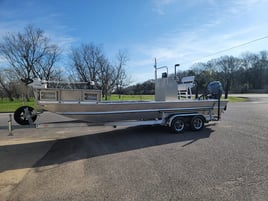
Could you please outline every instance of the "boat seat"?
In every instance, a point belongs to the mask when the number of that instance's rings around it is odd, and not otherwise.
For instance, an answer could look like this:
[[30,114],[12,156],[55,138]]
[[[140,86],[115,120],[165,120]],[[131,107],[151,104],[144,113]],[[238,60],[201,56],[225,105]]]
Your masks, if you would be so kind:
[[183,98],[187,99],[191,99],[192,98],[192,94],[191,87],[192,89],[195,85],[194,84],[195,76],[187,76],[182,78],[180,83],[178,83],[178,99],[183,99]]

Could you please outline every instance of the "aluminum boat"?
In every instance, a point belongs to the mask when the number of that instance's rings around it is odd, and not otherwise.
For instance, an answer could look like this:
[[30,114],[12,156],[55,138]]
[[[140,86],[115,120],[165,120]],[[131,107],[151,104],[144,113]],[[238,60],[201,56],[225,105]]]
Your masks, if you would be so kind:
[[[33,87],[37,105],[45,110],[78,120],[99,123],[125,121],[129,121],[133,120],[138,121],[161,120],[166,123],[172,118],[182,116],[185,120],[187,116],[193,117],[196,116],[202,116],[202,121],[207,122],[211,120],[219,118],[220,113],[225,109],[228,101],[227,100],[213,99],[193,99],[191,89],[194,85],[194,77],[192,76],[183,78],[180,82],[172,77],[168,77],[166,73],[163,73],[161,78],[156,77],[158,68],[155,67],[155,100],[151,101],[102,101],[101,98],[102,97],[101,90],[91,89],[69,89],[58,87],[49,88],[49,83],[35,80],[29,85]],[[14,117],[17,122],[22,124],[26,124],[28,120],[32,121],[34,115],[33,109],[24,107],[14,113]],[[163,120],[167,118],[167,122]]]

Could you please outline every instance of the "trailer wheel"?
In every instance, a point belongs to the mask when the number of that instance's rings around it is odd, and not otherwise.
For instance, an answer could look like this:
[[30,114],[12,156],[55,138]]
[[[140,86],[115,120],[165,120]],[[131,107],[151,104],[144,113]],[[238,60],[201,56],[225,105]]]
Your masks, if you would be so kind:
[[200,116],[194,116],[191,120],[191,128],[193,131],[197,131],[201,130],[204,126],[204,118]]
[[34,108],[33,108],[29,106],[23,106],[19,108],[14,112],[14,119],[18,124],[23,125],[28,125],[30,124],[29,119],[30,117],[32,120],[33,123],[36,120],[37,116],[34,111]]
[[172,131],[176,133],[182,133],[184,131],[185,127],[185,123],[184,119],[180,117],[176,117],[173,121],[172,119],[171,127]]

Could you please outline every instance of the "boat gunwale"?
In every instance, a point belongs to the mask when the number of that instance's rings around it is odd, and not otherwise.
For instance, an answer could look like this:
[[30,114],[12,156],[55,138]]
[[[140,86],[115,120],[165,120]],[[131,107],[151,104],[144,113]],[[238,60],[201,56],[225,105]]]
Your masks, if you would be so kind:
[[[149,101],[137,101],[133,100],[119,101],[81,101],[53,101],[41,100],[43,101],[38,100],[37,103],[38,105],[49,104],[69,104],[73,105],[76,104],[81,105],[79,104],[88,105],[86,104],[91,105],[116,105],[123,104],[121,105],[132,104],[156,104],[175,103],[201,103],[210,102],[214,102],[218,101],[217,99],[199,100],[193,99],[195,100],[192,99],[188,100],[183,100],[159,101],[153,101],[155,100]],[[229,100],[223,100],[225,102]],[[221,101],[222,103],[222,100]]]
[[[110,111],[106,111],[82,112],[57,112],[57,114],[68,115],[97,115],[112,114],[129,113],[135,113],[152,112],[168,112],[185,111],[200,111],[213,110],[213,106],[209,107],[205,106],[207,107],[202,107],[184,108],[174,108],[160,109],[156,109],[138,110],[124,110]],[[222,110],[225,107],[221,107]]]

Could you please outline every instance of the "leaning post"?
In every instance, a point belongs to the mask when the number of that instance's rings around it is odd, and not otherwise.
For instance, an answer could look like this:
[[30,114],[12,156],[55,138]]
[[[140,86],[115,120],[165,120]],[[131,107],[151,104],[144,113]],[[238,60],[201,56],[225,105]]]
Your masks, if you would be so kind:
[[8,136],[13,136],[12,129],[12,114],[9,114],[8,128],[9,134]]
[[221,117],[219,116],[221,115],[220,112],[221,114],[220,110],[220,106],[221,92],[219,88],[218,93],[218,119],[219,121]]

